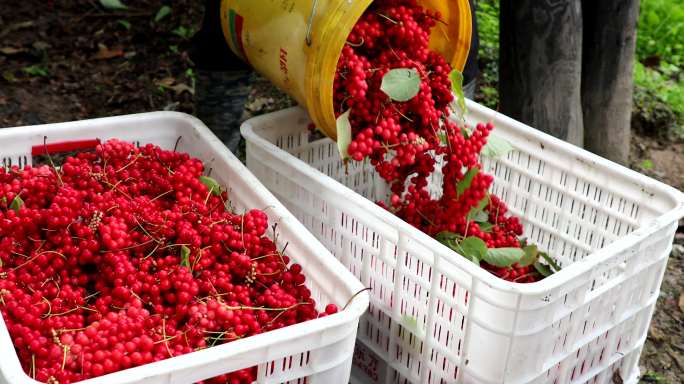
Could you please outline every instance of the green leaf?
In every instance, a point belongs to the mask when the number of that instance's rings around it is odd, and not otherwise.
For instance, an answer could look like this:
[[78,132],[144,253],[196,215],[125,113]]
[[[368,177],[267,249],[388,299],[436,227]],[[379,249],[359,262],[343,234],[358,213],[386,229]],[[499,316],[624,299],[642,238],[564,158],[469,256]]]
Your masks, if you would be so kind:
[[222,190],[220,184],[214,179],[208,176],[200,176],[199,180],[209,189],[210,193],[211,193],[218,196],[221,195]]
[[479,172],[479,168],[475,167],[468,170],[464,176],[464,178],[458,182],[457,187],[457,196],[461,196],[471,185],[474,178]]
[[49,76],[49,71],[44,66],[38,65],[33,65],[22,68],[23,72],[31,76],[38,76],[45,77]]
[[522,258],[518,263],[521,267],[523,267],[531,265],[537,261],[539,257],[538,249],[536,245],[529,245],[522,248],[525,254]]
[[459,245],[462,255],[475,263],[479,265],[479,261],[485,258],[488,251],[486,243],[481,239],[477,237],[471,236],[461,241]]
[[192,68],[187,68],[185,72],[185,75],[189,78],[193,80],[196,80],[196,74]]
[[542,276],[547,277],[553,274],[554,272],[550,269],[548,265],[542,264],[541,262],[537,261],[533,264],[533,265],[537,272],[539,272]]
[[468,139],[472,133],[469,129],[469,128],[464,125],[461,128],[462,136],[463,134],[464,138]]
[[660,18],[656,12],[652,10],[647,14],[646,19],[649,25],[650,24],[652,26],[657,26],[660,22]]
[[473,220],[478,223],[482,223],[487,222],[488,218],[489,220],[489,215],[485,212],[481,211],[477,211],[474,215],[469,217],[472,221]]
[[495,225],[488,222],[478,222],[479,228],[480,226],[480,231],[484,233],[491,233],[492,230],[494,226]]
[[348,159],[349,157],[348,148],[352,140],[352,130],[350,121],[349,117],[351,110],[347,110],[337,118],[336,123],[337,144],[340,155],[343,160]]
[[157,22],[161,21],[163,19],[171,14],[171,7],[167,6],[168,5],[163,5],[158,11],[155,16],[154,21]]
[[425,332],[419,324],[416,318],[405,314],[402,317],[402,325],[408,330],[420,338],[425,337]]
[[178,26],[176,29],[172,30],[172,34],[176,35],[184,39],[188,39],[192,36],[192,32],[190,29],[183,26]]
[[471,251],[469,255],[462,247],[459,243],[465,238],[459,234],[445,231],[437,234],[435,237],[438,241],[472,262],[479,265],[479,258],[472,255]]
[[404,344],[403,347],[409,349],[418,354],[422,353],[421,352],[421,347],[422,343],[416,342],[416,338],[420,339],[424,339],[426,335],[425,329],[420,325],[415,317],[408,315],[402,315],[401,324],[408,332],[401,332],[401,340]]
[[466,110],[465,97],[463,89],[463,75],[460,71],[456,70],[452,70],[449,75],[449,79],[452,85],[452,91],[456,97],[454,104],[455,108],[454,108],[458,115],[461,121],[465,121]]
[[515,148],[507,141],[496,136],[490,135],[487,140],[487,142],[481,151],[482,155],[491,158],[495,158],[506,154]]
[[181,266],[186,266],[184,267],[190,268],[190,261],[189,259],[191,251],[187,246],[183,245],[182,247],[181,245]]
[[438,233],[435,237],[436,240],[446,245],[447,242],[458,242],[462,240],[464,238],[460,235],[452,232],[445,231]]
[[487,251],[486,243],[477,237],[470,237],[464,238],[460,235],[452,232],[445,231],[437,234],[434,238],[438,241],[472,262],[479,265],[481,259]]
[[439,132],[438,131],[437,136],[439,140],[442,145],[446,145],[447,143],[447,136],[445,132]]
[[118,10],[127,9],[128,7],[124,4],[121,3],[120,0],[100,0],[100,4],[107,9],[114,10]]
[[654,165],[652,160],[648,159],[642,161],[641,166],[644,170],[652,170]]
[[561,270],[561,269],[560,265],[556,264],[558,263],[546,253],[542,252],[540,252],[540,256],[557,272]]
[[14,210],[17,214],[18,213],[20,209],[24,204],[24,202],[18,194],[13,200],[10,205],[10,209]]
[[525,256],[525,252],[519,248],[492,248],[487,251],[485,256],[483,259],[488,263],[495,266],[500,267],[509,267],[518,262]]
[[488,193],[476,206],[472,207],[468,214],[466,218],[468,221],[473,220],[477,222],[485,222],[489,219],[489,215],[483,211],[489,203],[490,198]]
[[419,93],[421,81],[420,76],[415,69],[401,68],[389,70],[383,77],[381,85],[381,90],[393,100],[402,102],[409,101]]
[[3,80],[4,78],[7,82],[12,83],[16,81],[17,80],[13,72],[11,71],[3,71],[2,74]]
[[435,237],[436,240],[453,250],[459,253],[459,247],[458,243],[464,238],[461,235],[446,231],[437,234]]
[[130,30],[131,28],[131,23],[129,21],[125,20],[119,20],[116,22],[127,30]]

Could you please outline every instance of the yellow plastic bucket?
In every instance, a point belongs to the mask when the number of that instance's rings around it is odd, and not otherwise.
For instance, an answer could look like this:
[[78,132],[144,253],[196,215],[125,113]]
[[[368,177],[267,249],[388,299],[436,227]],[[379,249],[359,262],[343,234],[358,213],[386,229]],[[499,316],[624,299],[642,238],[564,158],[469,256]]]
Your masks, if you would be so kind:
[[[329,137],[336,139],[336,122],[333,106],[333,86],[337,62],[349,34],[372,0],[221,0],[221,18],[224,35],[231,49],[277,86],[307,108],[314,123]],[[444,23],[439,23],[433,28],[429,46],[443,55],[455,69],[463,70],[469,51],[472,27],[469,0],[418,0],[423,7],[441,12]]]

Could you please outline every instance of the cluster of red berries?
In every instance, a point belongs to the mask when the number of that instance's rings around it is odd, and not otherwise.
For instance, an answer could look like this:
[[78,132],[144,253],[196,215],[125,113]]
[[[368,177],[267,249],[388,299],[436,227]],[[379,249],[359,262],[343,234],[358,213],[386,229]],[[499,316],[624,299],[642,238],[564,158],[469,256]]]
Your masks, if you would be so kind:
[[[227,208],[228,194],[201,178],[204,164],[188,155],[150,145],[139,148],[113,139],[90,151],[67,158],[60,169],[48,166],[0,169],[0,310],[25,372],[39,381],[56,384],[74,382],[187,353],[338,312],[335,304],[330,304],[319,314],[300,265],[291,262],[266,235],[269,220],[265,212],[255,209],[239,215]],[[257,378],[255,367],[214,378],[206,382],[251,383]]]
[[[449,77],[451,68],[441,55],[428,49],[430,30],[440,21],[441,15],[420,7],[416,0],[380,0],[373,2],[351,32],[338,63],[334,86],[334,104],[337,117],[349,110],[349,118],[352,128],[352,140],[348,148],[349,155],[355,162],[368,158],[380,176],[390,185],[392,193],[388,204],[380,204],[417,228],[432,236],[444,231],[481,238],[491,248],[520,246],[518,239],[524,229],[517,218],[506,216],[506,204],[487,192],[493,180],[492,176],[480,171],[479,155],[493,126],[489,124],[479,124],[472,132],[448,119],[454,98]],[[383,78],[391,69],[406,68],[415,70],[421,77],[420,89],[414,97],[404,102],[392,100],[381,88]],[[533,282],[539,278],[527,267],[497,268],[482,262],[482,266],[501,277],[520,282]],[[428,187],[438,165],[443,177],[441,197],[430,194]],[[472,217],[472,211],[479,210],[488,217],[488,227],[483,229]],[[457,186],[461,183],[467,183],[462,192]]]

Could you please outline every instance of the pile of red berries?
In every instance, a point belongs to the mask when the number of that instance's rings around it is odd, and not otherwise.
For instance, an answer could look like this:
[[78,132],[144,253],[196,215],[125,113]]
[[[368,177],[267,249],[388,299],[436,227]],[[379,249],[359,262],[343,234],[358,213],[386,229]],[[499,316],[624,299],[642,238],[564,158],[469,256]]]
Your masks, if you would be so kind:
[[[351,32],[338,63],[334,86],[334,104],[337,117],[348,111],[352,139],[347,151],[351,159],[358,161],[368,158],[380,176],[389,183],[392,193],[388,204],[380,203],[399,217],[433,237],[441,233],[452,233],[464,238],[473,236],[483,240],[488,248],[520,248],[519,236],[524,232],[518,218],[508,216],[505,203],[487,192],[494,179],[480,170],[479,156],[494,126],[481,124],[471,130],[449,120],[454,99],[450,77],[451,67],[440,54],[428,48],[430,31],[440,20],[441,15],[420,7],[415,0],[379,0],[373,2]],[[420,85],[415,96],[406,101],[395,100],[382,90],[383,79],[388,72],[397,68],[414,70],[420,77]],[[518,282],[533,282],[542,277],[532,267],[514,264],[498,268],[483,261],[479,264],[499,277]],[[443,177],[441,196],[430,195],[428,186],[438,165]]]
[[[291,263],[266,234],[269,227],[267,214],[257,208],[240,215],[227,208],[228,196],[213,179],[203,176],[203,162],[186,154],[162,150],[152,144],[139,148],[113,139],[88,152],[67,158],[60,169],[48,166],[0,169],[0,310],[26,374],[44,383],[69,383],[176,356],[338,312],[335,304],[329,304],[323,313],[318,313],[300,265]],[[256,377],[256,367],[215,378],[207,382],[252,383]]]

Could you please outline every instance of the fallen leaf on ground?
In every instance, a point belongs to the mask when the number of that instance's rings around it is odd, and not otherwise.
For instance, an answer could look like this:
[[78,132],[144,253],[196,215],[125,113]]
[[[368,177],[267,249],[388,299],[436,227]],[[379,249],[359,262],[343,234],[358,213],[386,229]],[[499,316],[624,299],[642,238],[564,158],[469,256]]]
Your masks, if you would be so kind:
[[105,8],[113,10],[127,9],[128,7],[124,4],[119,1],[120,0],[100,0],[100,2]]
[[184,83],[176,83],[176,79],[172,77],[167,77],[162,79],[154,82],[155,84],[164,88],[172,90],[178,94],[181,94],[186,91],[193,95],[194,95],[194,88]]
[[3,71],[1,75],[3,79],[7,80],[6,81],[11,83],[16,81],[16,78],[13,72],[11,71]]
[[655,326],[651,326],[649,334],[649,338],[656,342],[661,342],[665,339],[665,335],[660,329]]
[[33,48],[39,51],[43,51],[52,46],[48,43],[44,41],[37,41],[32,44],[32,46]]
[[684,293],[683,291],[680,295],[678,302],[678,305],[681,311],[684,312]]
[[194,95],[194,89],[188,85],[184,83],[180,83],[170,87],[169,88],[173,90],[178,94],[181,94],[186,91],[193,95]]
[[669,355],[674,359],[676,363],[680,368],[680,369],[684,370],[684,356],[683,356],[677,352],[672,350],[668,350]]
[[0,31],[0,37],[2,37],[14,31],[25,28],[28,28],[34,25],[34,21],[23,21],[25,22],[20,22],[12,24],[5,28],[1,30]]
[[37,64],[33,65],[22,68],[22,71],[28,75],[32,76],[41,77],[46,77],[50,75],[50,73],[48,69],[43,65],[42,65]]
[[5,55],[14,55],[25,51],[25,49],[12,47],[8,46],[9,47],[0,47],[0,53],[4,54]]
[[106,45],[102,44],[98,44],[99,51],[93,56],[93,59],[98,60],[105,60],[117,57],[123,56],[124,52],[120,46],[116,46],[110,49]]
[[161,86],[165,87],[169,87],[173,85],[175,83],[176,79],[173,77],[166,77],[162,79],[155,81],[155,84]]

